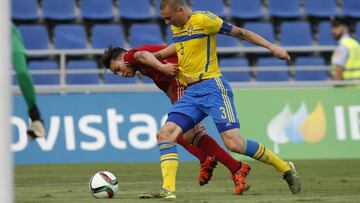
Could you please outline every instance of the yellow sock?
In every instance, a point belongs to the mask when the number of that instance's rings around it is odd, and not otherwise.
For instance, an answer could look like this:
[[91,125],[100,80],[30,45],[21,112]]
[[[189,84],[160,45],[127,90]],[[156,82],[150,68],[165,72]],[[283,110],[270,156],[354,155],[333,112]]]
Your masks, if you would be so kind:
[[159,144],[160,150],[161,169],[162,173],[163,180],[163,184],[162,188],[175,192],[176,186],[175,188],[176,182],[176,177],[178,165],[178,156],[176,147],[176,143],[172,142],[164,142]]
[[177,160],[168,160],[170,161],[165,161],[161,162],[161,168],[163,180],[163,184],[162,188],[169,190],[174,192],[176,189],[176,176],[177,172],[178,162]]
[[257,151],[253,157],[254,158],[265,163],[272,165],[279,171],[282,173],[286,172],[286,171],[290,170],[290,167],[288,163],[273,153],[268,149],[264,147],[265,146],[259,143],[259,147]]

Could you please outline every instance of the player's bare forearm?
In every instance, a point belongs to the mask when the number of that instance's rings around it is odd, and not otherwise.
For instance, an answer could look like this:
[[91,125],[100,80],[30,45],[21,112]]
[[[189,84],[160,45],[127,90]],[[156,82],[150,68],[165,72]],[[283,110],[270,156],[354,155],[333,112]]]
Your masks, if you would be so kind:
[[274,56],[278,58],[283,60],[287,60],[291,64],[291,60],[289,55],[283,48],[276,46],[278,45],[273,44],[267,40],[257,34],[246,29],[234,26],[233,26],[229,34],[232,36],[237,37],[241,39],[263,47],[266,48],[271,51]]
[[154,56],[158,59],[164,59],[172,56],[176,56],[176,49],[174,44],[172,44],[163,49],[155,53],[154,52]]
[[147,51],[138,51],[134,53],[134,58],[135,56],[136,61],[142,64],[153,68],[157,70],[162,71],[162,66],[163,64],[151,53]]
[[271,43],[262,37],[257,34],[246,29],[234,26],[231,31],[230,34],[232,36],[237,37],[241,39],[263,47],[269,49],[269,46]]

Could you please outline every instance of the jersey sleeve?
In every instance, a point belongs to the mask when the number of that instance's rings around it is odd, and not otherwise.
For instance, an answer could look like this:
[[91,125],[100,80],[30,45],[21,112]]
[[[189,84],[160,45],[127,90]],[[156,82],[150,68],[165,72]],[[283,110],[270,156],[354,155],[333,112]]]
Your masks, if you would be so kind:
[[338,66],[345,67],[346,62],[348,58],[349,53],[347,52],[349,52],[347,48],[345,46],[341,45],[335,50],[335,52],[332,59],[332,65]]
[[203,15],[202,20],[203,25],[205,33],[205,34],[210,35],[219,33],[220,29],[221,29],[223,22],[223,20],[214,14],[210,12],[206,11],[201,15]]

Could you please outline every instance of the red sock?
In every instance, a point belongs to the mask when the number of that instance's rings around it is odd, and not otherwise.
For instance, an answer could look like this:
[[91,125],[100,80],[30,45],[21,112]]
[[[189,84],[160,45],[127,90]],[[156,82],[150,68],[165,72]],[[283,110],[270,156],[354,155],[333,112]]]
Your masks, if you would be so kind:
[[199,159],[200,163],[203,163],[205,160],[207,156],[207,154],[199,148],[187,143],[181,134],[177,139],[177,143],[181,145],[183,147],[189,152]]
[[231,156],[210,136],[206,134],[204,134],[204,135],[196,137],[194,140],[194,144],[192,145],[195,145],[201,149],[208,154],[211,155],[215,156],[216,159],[227,167],[231,172],[231,173],[235,173],[240,167],[240,163]]

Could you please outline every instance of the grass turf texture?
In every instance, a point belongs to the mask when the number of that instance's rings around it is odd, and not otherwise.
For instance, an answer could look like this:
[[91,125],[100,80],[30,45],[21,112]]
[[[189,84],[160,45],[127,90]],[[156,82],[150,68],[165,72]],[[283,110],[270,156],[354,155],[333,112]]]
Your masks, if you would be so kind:
[[[218,202],[360,202],[360,160],[314,160],[312,161],[295,161],[295,165],[302,178],[303,186],[302,192],[297,195],[292,195],[285,181],[281,181],[281,175],[270,166],[257,162],[250,162],[252,170],[247,182],[251,185],[250,191],[241,196],[232,195],[234,188],[230,175],[226,168],[220,164],[214,171],[213,179],[206,185],[202,187],[198,186],[199,165],[195,163],[180,163],[177,181],[177,199],[172,202],[199,202],[203,203]],[[80,203],[103,202],[109,203],[114,202],[159,202],[159,200],[141,200],[136,198],[138,194],[161,186],[160,164],[156,163],[100,163],[96,164],[54,165],[37,165],[15,166],[15,201],[23,203],[40,203],[65,202],[69,203],[82,202]],[[114,173],[119,181],[119,194],[112,199],[95,199],[88,191],[88,181],[92,175],[101,170],[106,170]],[[164,200],[161,202],[169,202]]]

